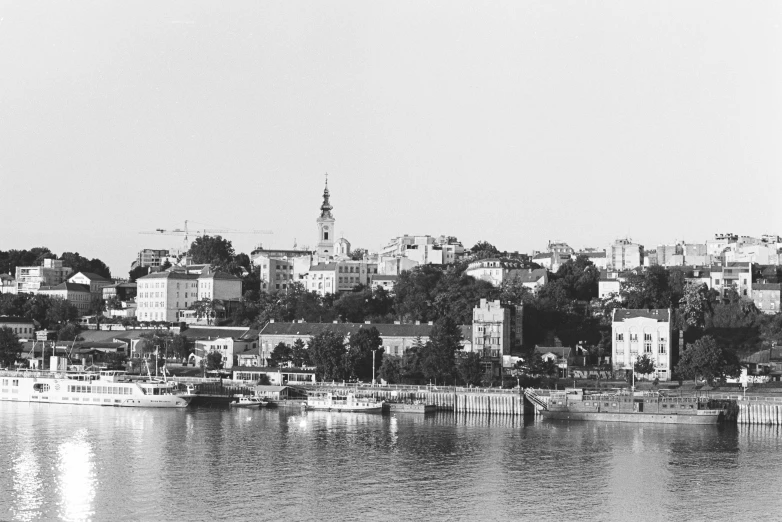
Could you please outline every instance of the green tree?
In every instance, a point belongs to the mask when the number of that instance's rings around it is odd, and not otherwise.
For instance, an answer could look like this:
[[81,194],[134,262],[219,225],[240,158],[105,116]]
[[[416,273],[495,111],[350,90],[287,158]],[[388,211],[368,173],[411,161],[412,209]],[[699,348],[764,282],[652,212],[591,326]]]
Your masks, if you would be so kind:
[[22,346],[17,336],[11,328],[3,327],[0,330],[0,366],[8,368],[14,365],[20,358],[22,351]]
[[707,315],[712,313],[712,304],[708,287],[705,283],[699,284],[688,282],[684,287],[684,294],[679,302],[685,323],[690,326],[698,328],[704,328]]
[[194,350],[194,343],[187,337],[180,334],[176,334],[171,339],[168,348],[169,354],[173,355],[180,359],[187,359]]
[[292,357],[292,348],[288,345],[281,341],[275,347],[272,351],[269,358],[269,366],[273,367],[277,367],[282,366],[287,362],[291,361]]
[[598,284],[600,277],[600,272],[589,259],[586,255],[580,255],[572,259],[561,265],[555,275],[554,279],[560,281],[562,288],[570,299],[588,301],[598,296]]
[[207,298],[203,298],[203,299],[195,301],[190,305],[189,309],[194,310],[197,319],[206,318],[208,325],[211,325],[216,315],[216,311],[219,305],[218,300],[211,300]]
[[350,257],[352,260],[356,260],[358,261],[363,260],[364,256],[368,253],[367,249],[361,248],[356,248],[351,251]]
[[437,382],[446,383],[453,378],[455,371],[455,355],[460,346],[462,338],[461,331],[454,321],[448,317],[444,317],[436,322],[430,336],[430,342],[425,345],[421,363],[421,367],[424,377]]
[[[49,326],[64,323],[77,321],[80,315],[77,308],[67,300],[56,298],[49,298],[48,306],[46,310],[44,319],[39,322],[43,325]],[[49,297],[47,296],[37,296],[34,297]]]
[[436,294],[437,283],[443,275],[443,271],[432,265],[419,265],[410,270],[401,272],[394,288],[394,308],[396,315],[410,321],[427,321],[436,319],[436,312],[433,305]]
[[674,296],[671,290],[670,279],[670,274],[665,267],[657,265],[649,268],[646,272],[628,275],[621,287],[620,294],[626,308],[635,309],[647,309],[670,308],[678,301],[679,297]]
[[89,312],[91,315],[102,316],[103,312],[107,311],[107,305],[106,300],[103,299],[101,295],[97,294],[93,294],[90,299]]
[[714,338],[710,336],[705,336],[687,347],[682,354],[675,372],[682,378],[692,378],[696,380],[699,376],[710,384],[728,377],[735,377],[740,374],[741,369],[738,357],[731,349],[720,347]]
[[643,354],[642,356],[638,356],[637,360],[634,363],[634,370],[637,375],[644,376],[651,374],[655,371],[655,366],[653,361],[648,354]]
[[78,341],[83,339],[78,336],[81,330],[77,324],[73,323],[67,323],[57,330],[57,341]]
[[123,308],[121,299],[116,295],[111,295],[106,302],[106,310],[120,310]]
[[235,254],[231,241],[225,239],[220,236],[210,236],[206,235],[197,238],[192,243],[188,253],[192,256],[193,263],[198,264],[210,264],[216,267],[222,268],[226,268],[230,265],[234,258]]
[[393,356],[389,355],[383,357],[383,361],[380,367],[379,374],[380,378],[387,383],[392,384],[400,383],[402,378],[402,358],[398,356]]
[[91,259],[82,256],[77,252],[64,252],[59,259],[63,261],[63,265],[71,268],[74,273],[83,272],[88,272],[96,274],[109,279],[111,278],[111,273],[109,267],[99,259],[95,258]]
[[223,368],[223,359],[221,354],[217,351],[211,351],[206,358],[206,366],[207,370],[217,370]]
[[481,241],[477,242],[470,250],[473,255],[479,258],[490,257],[496,257],[500,255],[500,251],[492,244],[487,241]]
[[346,378],[346,350],[343,337],[339,334],[330,330],[325,330],[311,339],[309,346],[310,357],[316,368],[316,378],[321,381],[331,381],[342,380]]
[[[379,366],[381,365],[384,351],[381,347],[382,341],[379,332],[374,326],[370,328],[363,328],[350,335],[347,361],[348,371],[352,377],[355,377],[362,381],[371,381]],[[373,350],[375,350],[375,365],[373,368]]]
[[139,278],[148,275],[150,271],[149,267],[138,266],[129,271],[129,282],[135,282]]
[[311,366],[312,364],[309,353],[303,340],[297,338],[291,348],[291,361],[294,367],[301,368],[307,366]]
[[464,384],[477,386],[481,384],[485,373],[480,354],[474,352],[470,352],[459,358],[457,365],[457,370],[460,378]]

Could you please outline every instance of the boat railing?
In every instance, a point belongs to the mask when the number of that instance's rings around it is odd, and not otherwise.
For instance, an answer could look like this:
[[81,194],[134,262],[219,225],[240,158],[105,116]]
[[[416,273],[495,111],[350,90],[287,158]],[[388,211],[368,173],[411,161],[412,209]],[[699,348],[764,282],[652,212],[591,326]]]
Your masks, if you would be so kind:
[[15,377],[38,378],[67,379],[76,376],[90,376],[97,380],[98,378],[98,373],[82,372],[50,371],[46,370],[36,370],[24,369],[22,370],[0,370],[0,377]]

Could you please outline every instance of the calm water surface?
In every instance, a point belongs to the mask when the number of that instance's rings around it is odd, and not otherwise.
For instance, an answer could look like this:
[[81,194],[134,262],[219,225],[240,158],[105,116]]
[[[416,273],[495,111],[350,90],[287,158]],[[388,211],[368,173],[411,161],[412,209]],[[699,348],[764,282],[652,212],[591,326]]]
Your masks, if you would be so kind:
[[776,427],[641,426],[604,423],[573,423],[492,416],[439,414],[432,416],[351,414],[281,410],[237,411],[205,409],[159,411],[0,402],[0,520],[370,520],[624,520],[662,520],[779,519],[782,515],[782,432]]

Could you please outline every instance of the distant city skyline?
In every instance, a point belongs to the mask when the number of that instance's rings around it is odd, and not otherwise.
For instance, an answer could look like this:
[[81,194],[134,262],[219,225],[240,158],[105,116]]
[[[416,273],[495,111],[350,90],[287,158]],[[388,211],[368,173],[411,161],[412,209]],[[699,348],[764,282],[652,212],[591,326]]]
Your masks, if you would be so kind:
[[72,251],[107,262],[115,276],[125,276],[139,249],[177,247],[180,238],[143,235],[137,232],[183,227],[185,219],[218,228],[274,230],[271,236],[230,236],[236,251],[249,253],[258,242],[270,247],[315,246],[324,175],[327,171],[337,232],[355,246],[376,250],[393,237],[404,234],[454,235],[468,248],[481,239],[509,251],[543,250],[549,240],[563,240],[575,248],[604,246],[624,236],[649,248],[679,240],[703,243],[717,233],[782,234],[778,195],[782,186],[782,74],[782,4],[770,1],[742,2],[551,4],[537,2],[449,3],[333,4],[231,2],[227,5],[186,3],[11,3],[0,8],[0,69],[9,81],[0,83],[0,174],[4,194],[0,249],[46,246],[55,252]]

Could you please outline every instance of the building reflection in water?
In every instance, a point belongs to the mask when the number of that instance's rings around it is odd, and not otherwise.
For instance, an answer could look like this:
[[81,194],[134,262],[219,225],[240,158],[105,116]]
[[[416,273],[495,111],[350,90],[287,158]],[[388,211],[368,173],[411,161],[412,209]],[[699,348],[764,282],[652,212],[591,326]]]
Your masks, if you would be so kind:
[[94,453],[88,439],[88,433],[86,429],[81,429],[71,437],[60,444],[58,448],[57,480],[60,497],[60,506],[59,515],[61,519],[78,521],[91,519],[94,513],[93,503],[95,499],[96,487]]

